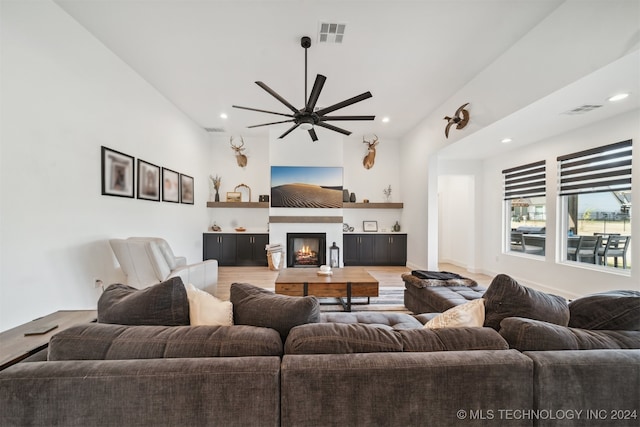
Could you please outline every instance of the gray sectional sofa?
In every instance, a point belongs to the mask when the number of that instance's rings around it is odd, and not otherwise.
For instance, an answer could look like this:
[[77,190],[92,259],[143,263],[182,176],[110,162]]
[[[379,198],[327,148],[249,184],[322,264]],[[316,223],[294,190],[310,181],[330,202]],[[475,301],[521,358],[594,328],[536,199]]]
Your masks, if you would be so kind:
[[[559,325],[542,319],[508,316],[503,299],[512,299],[519,286],[505,276],[498,278],[492,296],[497,309],[487,302],[488,319],[509,324],[508,334],[499,327],[427,329],[421,326],[434,315],[413,315],[397,313],[321,313],[315,297],[295,298],[275,295],[245,284],[233,284],[230,297],[234,305],[235,326],[190,326],[184,315],[184,301],[177,280],[145,293],[120,286],[106,290],[99,306],[99,320],[112,322],[80,325],[54,335],[43,360],[31,359],[0,372],[0,425],[253,426],[628,426],[637,426],[640,407],[640,332],[633,329],[638,324],[637,294],[616,300],[617,314],[596,322],[595,335],[585,337],[581,324],[595,320],[578,316],[577,325]],[[161,317],[149,312],[131,319],[126,304],[142,304],[151,298]],[[570,321],[566,312],[550,313],[555,300],[541,297],[548,313],[534,316]],[[560,329],[566,334],[565,343],[547,339]],[[627,331],[609,331],[605,327],[623,325]],[[540,327],[530,339],[531,322]]]

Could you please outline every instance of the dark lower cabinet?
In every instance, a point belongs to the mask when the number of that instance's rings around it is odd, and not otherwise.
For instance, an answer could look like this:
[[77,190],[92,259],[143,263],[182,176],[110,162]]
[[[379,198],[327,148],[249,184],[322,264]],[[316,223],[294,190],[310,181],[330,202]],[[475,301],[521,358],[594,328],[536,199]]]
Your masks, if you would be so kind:
[[236,253],[236,266],[267,266],[268,264],[266,256],[265,247],[268,243],[269,239],[267,234],[247,235],[241,234],[243,235],[236,235],[237,242]]
[[343,241],[344,248],[343,261],[345,266],[390,265],[394,265],[402,266],[406,265],[407,239],[407,234],[343,234]]
[[235,234],[213,233],[203,233],[203,260],[212,259],[218,260],[218,266],[267,266],[265,247],[269,240],[268,234]]

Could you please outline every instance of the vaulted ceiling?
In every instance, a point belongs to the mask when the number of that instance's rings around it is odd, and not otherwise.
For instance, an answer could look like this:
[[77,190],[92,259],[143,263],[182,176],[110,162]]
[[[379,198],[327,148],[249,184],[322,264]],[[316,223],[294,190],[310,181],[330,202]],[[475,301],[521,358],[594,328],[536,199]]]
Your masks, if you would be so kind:
[[[383,138],[400,139],[510,49],[514,49],[526,34],[550,16],[565,2],[561,0],[430,0],[425,1],[345,0],[150,0],[54,0],[70,15],[201,127],[215,128],[223,134],[265,135],[269,127],[246,129],[250,125],[278,121],[280,116],[234,109],[233,104],[286,113],[288,109],[253,82],[261,80],[297,107],[304,105],[304,50],[300,45],[300,37],[307,35],[313,40],[308,52],[309,90],[317,73],[328,77],[317,106],[327,106],[369,90],[374,97],[332,113],[354,115],[376,115],[375,122],[341,122],[336,124],[358,135],[376,134]],[[320,43],[318,34],[322,23],[346,24],[342,43]],[[554,42],[552,36],[539,42],[539,55],[544,56],[545,44]],[[545,74],[526,85],[545,87]],[[286,130],[289,126],[285,124],[276,129]],[[381,122],[383,117],[389,117],[388,123]],[[541,92],[540,98],[549,94]]]

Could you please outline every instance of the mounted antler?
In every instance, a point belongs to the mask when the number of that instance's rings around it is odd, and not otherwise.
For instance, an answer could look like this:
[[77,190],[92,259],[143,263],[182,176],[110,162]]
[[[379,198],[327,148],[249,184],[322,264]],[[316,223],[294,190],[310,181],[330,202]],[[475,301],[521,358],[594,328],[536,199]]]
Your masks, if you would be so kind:
[[363,135],[363,143],[366,143],[368,146],[368,152],[365,156],[363,160],[363,165],[366,169],[370,169],[374,166],[376,151],[376,147],[379,143],[377,135],[374,135],[375,139],[370,142],[365,140]]
[[246,149],[242,147],[245,145],[244,144],[244,140],[241,136],[241,142],[240,146],[237,146],[233,144],[233,136],[231,136],[230,139],[230,144],[232,148],[236,153],[236,158],[238,166],[243,167],[247,166],[247,156],[241,153]]

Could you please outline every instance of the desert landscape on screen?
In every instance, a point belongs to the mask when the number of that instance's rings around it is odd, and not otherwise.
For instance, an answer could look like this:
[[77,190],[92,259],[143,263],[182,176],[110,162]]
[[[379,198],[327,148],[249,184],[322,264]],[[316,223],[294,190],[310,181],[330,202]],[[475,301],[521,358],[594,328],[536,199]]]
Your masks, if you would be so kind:
[[342,208],[342,190],[339,188],[327,188],[311,184],[295,183],[277,186],[271,189],[272,207],[314,208]]

